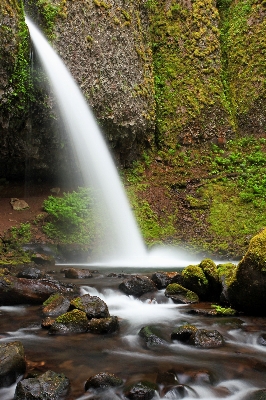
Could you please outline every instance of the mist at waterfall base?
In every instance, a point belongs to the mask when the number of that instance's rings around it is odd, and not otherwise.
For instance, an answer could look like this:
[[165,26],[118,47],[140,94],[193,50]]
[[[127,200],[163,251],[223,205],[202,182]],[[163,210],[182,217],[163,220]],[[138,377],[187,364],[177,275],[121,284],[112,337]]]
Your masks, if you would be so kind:
[[100,225],[104,241],[100,243],[101,251],[97,253],[97,260],[93,260],[93,265],[126,266],[174,267],[183,266],[193,261],[193,257],[176,248],[158,247],[148,252],[144,243],[133,215],[114,163],[98,125],[81,92],[67,68],[39,30],[35,26],[30,19],[26,18],[33,44],[51,84],[52,90],[56,98],[63,122],[69,136],[73,143],[74,151],[78,160],[85,186],[92,187],[97,196],[97,204],[102,223]]

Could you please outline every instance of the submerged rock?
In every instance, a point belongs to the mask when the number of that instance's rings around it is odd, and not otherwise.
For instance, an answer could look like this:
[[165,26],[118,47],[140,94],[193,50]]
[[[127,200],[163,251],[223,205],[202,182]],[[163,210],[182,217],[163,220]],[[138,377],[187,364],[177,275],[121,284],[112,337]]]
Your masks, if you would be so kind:
[[193,345],[199,348],[213,348],[220,347],[224,345],[224,340],[222,335],[216,330],[197,329],[190,337],[188,343]]
[[131,278],[127,279],[126,279],[119,285],[119,289],[128,295],[132,295],[136,297],[139,297],[144,294],[148,292],[156,291],[157,289],[153,281],[146,276],[140,276],[136,275]]
[[19,376],[23,375],[26,370],[26,364],[24,352],[24,348],[21,342],[17,341],[1,344],[0,345],[0,387],[7,387],[16,382]]
[[93,276],[91,272],[87,269],[83,269],[69,268],[70,269],[65,269],[65,276],[66,278],[75,279],[81,279],[90,278]]
[[110,316],[108,308],[106,304],[103,300],[96,296],[92,296],[88,294],[87,294],[80,297],[74,298],[76,299],[71,300],[71,306],[82,311],[86,313],[88,319],[97,318],[106,318]]
[[85,391],[92,389],[100,390],[100,391],[108,389],[114,387],[119,387],[123,385],[123,380],[112,374],[104,372],[101,372],[91,377],[86,381],[85,386]]
[[118,317],[116,316],[111,316],[107,318],[98,318],[100,319],[95,318],[91,319],[88,323],[88,332],[96,334],[110,334],[115,332],[119,330],[119,324]]
[[153,330],[154,328],[147,326],[146,326],[142,328],[141,329],[139,332],[139,336],[141,336],[145,340],[147,347],[152,347],[160,345],[165,345],[166,343],[166,342],[154,333]]
[[180,285],[176,283],[171,283],[173,284],[168,285],[165,291],[165,296],[170,298],[176,303],[187,304],[191,304],[199,302],[199,298],[197,294],[188,289],[187,289]]
[[48,371],[38,377],[25,379],[19,382],[17,385],[15,393],[14,400],[23,400],[27,399],[42,400],[63,400],[67,395],[69,391],[70,387],[70,382],[68,378],[63,374],[58,374],[52,371]]
[[158,389],[157,385],[149,382],[146,382],[142,381],[144,382],[139,382],[130,386],[126,391],[125,394],[128,399],[133,400],[150,400],[154,397],[156,392]]

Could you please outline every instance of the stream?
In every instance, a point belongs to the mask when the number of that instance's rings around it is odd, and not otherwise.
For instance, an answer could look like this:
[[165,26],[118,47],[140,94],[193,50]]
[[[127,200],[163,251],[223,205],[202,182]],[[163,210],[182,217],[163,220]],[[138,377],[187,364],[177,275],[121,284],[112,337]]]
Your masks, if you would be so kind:
[[[264,383],[266,368],[266,347],[257,344],[258,335],[266,331],[266,322],[264,318],[242,316],[237,317],[207,317],[187,313],[192,308],[204,308],[211,304],[183,305],[176,304],[164,296],[164,289],[152,294],[148,293],[139,299],[123,294],[118,287],[124,278],[118,276],[121,272],[125,274],[141,273],[150,276],[155,270],[111,268],[102,268],[89,279],[69,280],[60,272],[61,266],[56,266],[54,276],[62,282],[79,284],[81,294],[89,294],[98,296],[105,301],[111,315],[119,316],[120,328],[119,332],[111,335],[97,335],[88,333],[56,336],[48,334],[46,330],[41,328],[42,315],[41,306],[0,306],[1,327],[0,334],[0,343],[19,340],[23,343],[29,370],[42,373],[50,369],[58,373],[64,373],[71,381],[71,392],[66,400],[83,400],[91,398],[84,390],[84,383],[90,377],[100,372],[112,373],[123,379],[127,385],[142,380],[156,382],[158,374],[168,371],[175,372],[180,384],[186,385],[185,399],[220,399],[237,400],[248,399],[248,394],[257,389],[264,388]],[[219,330],[225,340],[225,346],[214,349],[200,349],[171,340],[171,332],[185,321],[199,328]],[[138,334],[139,330],[145,325],[154,326],[167,344],[149,349]],[[15,385],[0,390],[0,400],[13,400]],[[181,399],[176,392],[169,392],[166,396],[161,390],[154,399]],[[107,276],[112,272],[117,274],[113,277]],[[110,400],[117,398],[110,393]]]

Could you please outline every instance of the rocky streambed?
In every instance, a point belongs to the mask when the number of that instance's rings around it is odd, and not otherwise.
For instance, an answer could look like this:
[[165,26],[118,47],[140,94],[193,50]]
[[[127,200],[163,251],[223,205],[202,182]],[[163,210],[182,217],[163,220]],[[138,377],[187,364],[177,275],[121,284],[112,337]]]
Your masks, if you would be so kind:
[[[16,267],[16,272],[3,269],[1,278],[0,337],[0,380],[1,384],[0,395],[1,400],[21,399],[65,399],[69,400],[98,399],[208,399],[251,400],[266,398],[265,374],[266,370],[266,350],[264,336],[266,329],[266,320],[262,317],[253,317],[214,305],[215,301],[195,301],[195,297],[186,298],[179,290],[180,298],[174,297],[169,285],[179,285],[181,273],[177,270],[171,272],[139,269],[103,268],[96,270],[83,269],[79,266],[64,266],[42,267],[36,265]],[[8,375],[5,371],[8,354],[14,359],[14,353],[18,358],[17,370]],[[47,301],[43,305],[42,290]],[[15,289],[20,293],[20,298],[14,294]],[[27,296],[23,299],[23,289]]]

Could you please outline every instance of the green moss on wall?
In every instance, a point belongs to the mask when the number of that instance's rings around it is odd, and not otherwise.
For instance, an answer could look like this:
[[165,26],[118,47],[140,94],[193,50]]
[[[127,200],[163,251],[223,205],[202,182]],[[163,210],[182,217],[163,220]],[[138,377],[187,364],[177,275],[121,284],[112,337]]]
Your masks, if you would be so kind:
[[[204,130],[204,113],[213,108],[225,110],[224,92],[221,77],[222,68],[218,26],[219,18],[218,10],[211,0],[199,0],[185,6],[174,0],[169,2],[151,0],[146,4],[150,11],[151,31],[154,61],[157,110],[157,126],[158,140],[166,142],[173,141],[182,128],[197,119]],[[222,115],[220,123],[224,124]]]

